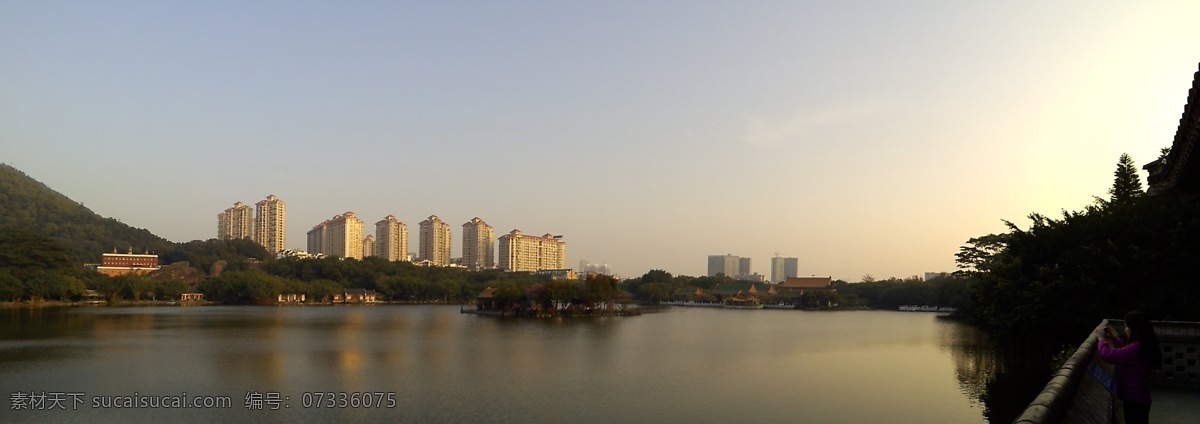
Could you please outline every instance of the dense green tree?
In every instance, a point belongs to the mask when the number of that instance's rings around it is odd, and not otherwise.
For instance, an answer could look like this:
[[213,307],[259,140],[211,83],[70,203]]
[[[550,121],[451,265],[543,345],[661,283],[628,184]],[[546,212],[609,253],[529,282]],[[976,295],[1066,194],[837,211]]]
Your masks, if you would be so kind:
[[160,254],[160,262],[166,264],[178,262],[187,262],[193,267],[208,274],[216,262],[225,261],[225,269],[230,271],[247,269],[249,264],[268,260],[272,257],[262,246],[248,239],[219,240],[215,239],[203,240],[197,240],[173,245]]
[[308,300],[325,303],[331,302],[334,295],[343,292],[345,288],[336,282],[331,280],[320,279],[309,282],[305,285],[302,285],[300,290],[296,290],[306,294]]
[[76,267],[69,251],[64,244],[48,237],[41,236],[31,232],[14,229],[0,229],[0,269],[7,269],[12,275],[21,278],[48,271],[55,272],[74,272]]
[[[879,280],[867,274],[860,283],[847,283],[841,280],[833,285],[841,298],[853,298],[847,306],[867,306],[880,309],[895,309],[902,305],[952,306],[937,303],[936,286],[934,282],[922,281],[920,277],[914,276],[903,279],[891,278]],[[812,306],[828,304],[828,302],[840,303],[841,299],[836,296],[818,296],[814,293],[807,301],[813,302]]]
[[0,269],[0,302],[7,301],[17,301],[22,300],[27,297],[29,292],[21,280],[5,269]]
[[989,271],[992,267],[997,255],[1004,251],[1007,245],[1008,234],[989,234],[984,236],[969,239],[956,255],[956,261],[960,270],[959,274],[971,274]]
[[673,276],[668,272],[664,270],[655,269],[649,271],[642,276],[641,281],[644,283],[671,283],[673,280]]
[[991,334],[1008,337],[1037,334],[1064,341],[1075,340],[1103,318],[1119,317],[1129,310],[1142,309],[1161,319],[1190,320],[1200,318],[1200,310],[1182,300],[1200,297],[1196,285],[1192,283],[1195,263],[1200,263],[1200,204],[1181,200],[1170,196],[1140,199],[1140,185],[1135,176],[1126,179],[1132,164],[1123,156],[1114,185],[1112,201],[1091,205],[1078,212],[1064,212],[1059,220],[1036,214],[1030,215],[1031,224],[1027,229],[1008,222],[1010,232],[1001,235],[1002,243],[989,245],[973,238],[961,252],[984,252],[980,254],[959,254],[959,265],[973,292],[970,319]]
[[189,290],[187,285],[181,281],[173,280],[171,281],[167,281],[157,282],[154,291],[158,299],[165,300],[179,300],[181,295]]
[[[588,304],[595,305],[600,305],[614,299],[620,292],[617,280],[611,276],[603,275],[590,275],[585,278],[584,285],[584,292],[583,297]],[[670,281],[670,275],[667,273],[667,280]]]
[[206,298],[227,303],[273,303],[288,285],[287,280],[269,275],[261,271],[254,270],[224,272],[220,277],[211,278],[200,284],[200,291],[204,293]]
[[636,298],[646,302],[657,303],[671,298],[671,294],[675,289],[670,283],[651,283],[638,286],[637,290],[634,294]]

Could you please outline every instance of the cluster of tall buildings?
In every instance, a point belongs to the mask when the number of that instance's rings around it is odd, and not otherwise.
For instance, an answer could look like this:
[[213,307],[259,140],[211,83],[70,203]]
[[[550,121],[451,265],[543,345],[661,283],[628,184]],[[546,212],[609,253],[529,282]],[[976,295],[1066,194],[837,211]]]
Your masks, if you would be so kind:
[[[765,276],[752,272],[751,265],[751,258],[728,255],[708,255],[708,271],[707,275],[711,277],[720,274],[739,280],[750,281],[767,281]],[[771,275],[770,282],[777,283],[798,276],[798,258],[789,258],[776,256],[771,259]]]
[[[493,228],[477,216],[462,225],[462,257],[452,258],[452,232],[450,226],[436,215],[432,215],[419,223],[419,251],[416,260],[429,265],[444,266],[462,266],[471,270],[500,269],[512,271],[566,270],[566,245],[561,236],[546,234],[542,236],[524,235],[518,229],[496,239]],[[392,261],[414,261],[409,252],[409,237],[407,226],[391,214],[375,223],[375,235],[365,234],[365,224],[352,212],[348,211],[321,222],[307,232],[307,253],[358,259],[373,256]],[[283,201],[272,195],[252,207],[240,202],[218,214],[217,238],[222,240],[249,238],[262,245],[273,254],[286,250],[286,209]]]
[[[480,218],[475,217],[462,225],[461,258],[453,258],[452,232],[449,224],[434,214],[419,223],[419,252],[417,261],[436,266],[461,266],[471,270],[498,269],[513,271],[535,271],[565,269],[567,244],[558,235],[529,236],[515,230],[497,239],[493,228]],[[375,256],[393,261],[409,261],[407,226],[391,215],[376,223],[376,235],[363,237],[362,224],[351,211],[316,225],[308,234],[308,252],[350,258],[361,258],[365,256]],[[358,248],[350,244],[349,240],[362,240]]]
[[266,199],[256,203],[253,209],[249,206],[239,201],[232,207],[218,214],[217,239],[224,240],[248,238],[261,245],[269,252],[275,253],[286,249],[286,204],[274,195],[269,195]]

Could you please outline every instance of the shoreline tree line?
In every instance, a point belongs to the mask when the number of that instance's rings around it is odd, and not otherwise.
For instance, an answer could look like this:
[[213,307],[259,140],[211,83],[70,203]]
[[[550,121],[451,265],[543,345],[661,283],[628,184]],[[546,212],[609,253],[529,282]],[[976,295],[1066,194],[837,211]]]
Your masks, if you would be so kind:
[[[967,240],[955,257],[959,270],[953,276],[923,281],[917,277],[876,280],[866,275],[860,282],[833,281],[838,293],[829,300],[843,307],[893,309],[906,303],[957,307],[957,316],[996,337],[1011,338],[1034,334],[1072,342],[1102,319],[1122,315],[1126,310],[1141,309],[1162,320],[1200,320],[1200,309],[1193,305],[1200,291],[1192,282],[1195,263],[1200,263],[1200,202],[1182,200],[1174,196],[1146,197],[1131,157],[1121,155],[1108,199],[1099,199],[1079,212],[1063,211],[1060,219],[1031,213],[1028,229],[1005,220],[1008,232],[983,235]],[[229,303],[269,303],[281,293],[302,293],[320,302],[347,288],[371,289],[394,301],[466,303],[490,286],[506,299],[529,303],[561,301],[567,297],[545,294],[571,292],[544,275],[494,270],[470,271],[461,268],[427,267],[370,257],[362,260],[275,258],[251,240],[214,240],[157,244],[162,264],[180,263],[161,275],[108,277],[81,268],[80,246],[94,247],[95,241],[77,245],[46,233],[45,225],[29,225],[37,231],[20,230],[11,219],[0,227],[0,302],[35,300],[77,300],[89,288],[114,301],[176,298],[185,291],[198,290],[211,300]],[[709,289],[736,281],[725,276],[675,276],[663,270],[652,270],[614,285],[614,290],[645,304],[669,299],[681,290]],[[70,210],[69,199],[55,193],[54,207],[24,207],[27,215],[55,216],[45,211]],[[39,187],[26,188],[17,199],[33,199]],[[17,180],[6,174],[0,181],[11,186]],[[90,233],[84,226],[74,232]]]

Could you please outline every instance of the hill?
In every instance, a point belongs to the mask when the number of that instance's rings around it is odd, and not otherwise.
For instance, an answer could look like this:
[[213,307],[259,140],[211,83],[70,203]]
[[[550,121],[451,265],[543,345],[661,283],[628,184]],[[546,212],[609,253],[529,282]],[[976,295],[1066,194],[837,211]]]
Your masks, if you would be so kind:
[[0,164],[0,230],[7,229],[28,231],[55,239],[67,247],[76,263],[98,263],[102,254],[117,249],[132,248],[139,251],[163,252],[174,247],[173,243],[155,235],[144,229],[134,228],[111,218],[105,218],[7,164]]

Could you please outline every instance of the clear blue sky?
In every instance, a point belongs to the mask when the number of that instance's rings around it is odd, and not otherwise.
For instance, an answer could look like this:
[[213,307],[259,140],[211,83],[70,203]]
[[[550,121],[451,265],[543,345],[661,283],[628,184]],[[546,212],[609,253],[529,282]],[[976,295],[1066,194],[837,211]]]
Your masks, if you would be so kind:
[[217,213],[239,201],[253,203],[273,193],[288,203],[288,246],[303,249],[308,228],[336,214],[353,210],[369,225],[391,213],[409,225],[416,251],[416,224],[433,213],[452,223],[455,257],[461,253],[461,223],[480,216],[502,233],[562,234],[568,244],[568,264],[605,261],[627,277],[658,267],[676,274],[704,275],[707,255],[728,253],[754,258],[754,269],[767,275],[772,254],[799,258],[800,272],[856,281],[868,273],[878,278],[954,270],[954,253],[968,238],[1004,230],[1003,219],[1026,225],[1025,215],[1080,209],[1107,192],[1119,154],[1130,153],[1140,167],[1171,142],[1200,56],[1200,1],[964,2],[649,1],[247,2],[0,1],[0,159],[94,210],[176,241],[214,238]]

